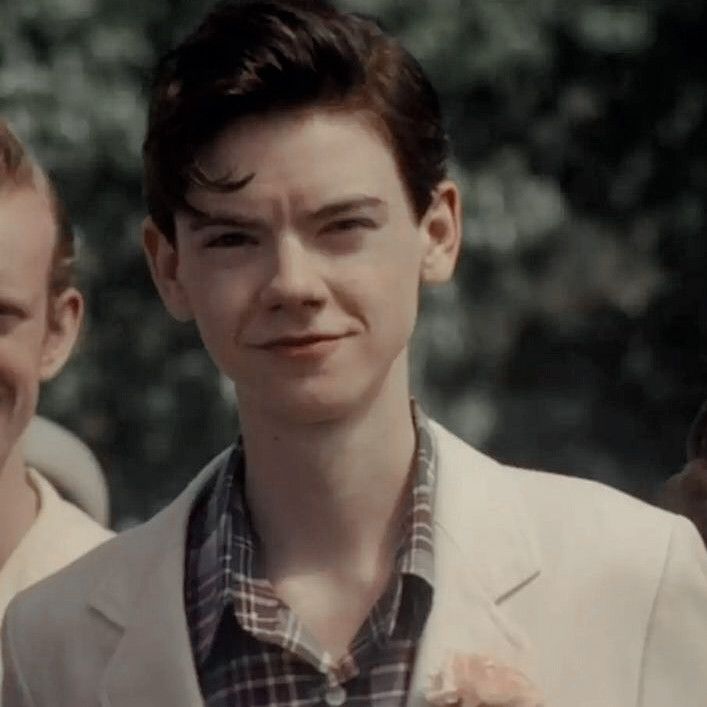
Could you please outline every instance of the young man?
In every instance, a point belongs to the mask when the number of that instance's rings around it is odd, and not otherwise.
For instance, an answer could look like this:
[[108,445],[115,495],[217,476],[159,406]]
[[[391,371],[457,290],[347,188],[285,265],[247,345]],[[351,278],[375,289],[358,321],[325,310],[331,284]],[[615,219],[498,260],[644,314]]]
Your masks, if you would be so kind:
[[[182,321],[194,319],[213,361],[236,385],[243,438],[211,462],[175,502],[142,527],[129,531],[15,601],[5,626],[6,707],[261,705],[423,705],[429,703],[536,705],[541,690],[546,707],[705,707],[707,650],[707,555],[690,523],[593,483],[503,467],[464,444],[426,416],[409,397],[407,346],[415,323],[419,286],[450,278],[460,246],[460,205],[457,187],[445,177],[446,144],[435,93],[413,58],[371,21],[338,12],[323,0],[259,0],[220,4],[188,39],[162,61],[154,84],[144,156],[149,216],[143,241],[154,279],[170,314]],[[451,687],[442,669],[463,673]]]
[[6,125],[0,120],[0,623],[8,603],[16,593],[59,569],[111,535],[75,506],[62,499],[46,477],[28,466],[23,438],[35,411],[40,381],[53,377],[67,360],[76,339],[82,317],[82,297],[70,282],[73,247],[72,233],[52,186]]

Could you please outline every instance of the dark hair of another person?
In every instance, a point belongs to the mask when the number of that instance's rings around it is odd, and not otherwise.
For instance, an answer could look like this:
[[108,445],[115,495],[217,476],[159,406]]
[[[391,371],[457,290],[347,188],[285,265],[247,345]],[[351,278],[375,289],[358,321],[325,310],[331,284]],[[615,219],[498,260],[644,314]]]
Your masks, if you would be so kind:
[[74,277],[73,266],[75,254],[74,234],[66,211],[50,178],[33,159],[22,143],[12,131],[7,123],[0,118],[0,193],[16,189],[29,188],[46,191],[56,226],[56,237],[49,279],[49,293],[54,296],[60,294],[73,284]]
[[438,96],[417,61],[397,40],[385,34],[373,20],[351,13],[342,13],[325,0],[228,0],[215,6],[194,32],[159,62],[152,87],[147,134],[143,149],[147,206],[152,219],[169,240],[174,242],[174,213],[179,210],[198,212],[185,198],[191,185],[227,192],[246,184],[251,175],[206,175],[196,164],[200,151],[211,143],[224,128],[241,118],[281,110],[315,107],[336,110],[365,111],[393,151],[409,199],[418,220],[427,212],[436,185],[445,177],[448,143],[442,124]]
[[700,458],[707,461],[707,401],[704,401],[690,427],[687,440],[687,458],[688,462],[695,460]]

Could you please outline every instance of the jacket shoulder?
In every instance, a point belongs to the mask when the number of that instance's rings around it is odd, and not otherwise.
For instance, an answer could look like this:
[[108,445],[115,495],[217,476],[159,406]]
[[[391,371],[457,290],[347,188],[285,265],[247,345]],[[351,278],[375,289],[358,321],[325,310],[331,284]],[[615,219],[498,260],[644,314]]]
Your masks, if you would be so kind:
[[676,524],[685,520],[675,514],[653,506],[624,492],[594,480],[548,472],[510,467],[504,467],[506,473],[514,476],[529,509],[539,526],[549,522],[561,523],[562,527],[575,532],[595,544],[603,538],[633,542],[642,547],[659,540],[666,545]]
[[48,537],[47,541],[51,542],[62,555],[71,555],[78,556],[114,536],[114,533],[103,526],[74,504],[62,498],[55,491],[55,495],[48,510],[47,524],[45,529],[46,533],[53,533],[53,537]]
[[439,425],[435,425],[438,441],[455,474],[476,475],[473,483],[483,483],[499,494],[513,495],[518,501],[530,531],[535,535],[542,554],[568,562],[570,558],[581,559],[633,568],[642,564],[657,580],[663,567],[673,534],[691,533],[694,529],[685,518],[656,507],[597,481],[555,473],[505,465],[483,454]]

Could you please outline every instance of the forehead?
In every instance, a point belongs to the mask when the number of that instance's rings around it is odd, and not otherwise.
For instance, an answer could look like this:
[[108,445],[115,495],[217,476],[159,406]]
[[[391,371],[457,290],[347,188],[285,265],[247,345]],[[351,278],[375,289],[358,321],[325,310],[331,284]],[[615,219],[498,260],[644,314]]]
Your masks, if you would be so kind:
[[0,290],[9,288],[15,291],[29,292],[35,290],[43,291],[46,286],[46,278],[53,255],[55,237],[55,227],[50,203],[47,195],[31,187],[0,191]]
[[[209,179],[225,179],[236,181],[252,176],[245,187],[229,195],[238,200],[265,197],[270,193],[285,194],[293,204],[338,197],[342,189],[354,193],[376,192],[378,196],[393,199],[404,194],[392,147],[375,126],[375,120],[362,111],[350,112],[320,109],[312,109],[248,117],[226,128],[198,157],[199,166]],[[224,195],[195,187],[188,194],[189,200],[199,208],[197,201],[221,201]]]

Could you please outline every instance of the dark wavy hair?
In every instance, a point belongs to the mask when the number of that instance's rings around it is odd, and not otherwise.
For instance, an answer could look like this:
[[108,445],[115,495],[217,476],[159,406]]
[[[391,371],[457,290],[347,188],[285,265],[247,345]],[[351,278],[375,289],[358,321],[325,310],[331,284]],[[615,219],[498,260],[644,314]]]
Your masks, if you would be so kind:
[[56,228],[56,237],[50,274],[49,285],[50,294],[60,294],[74,283],[75,240],[72,226],[52,179],[36,162],[22,143],[13,132],[6,121],[0,118],[0,193],[7,190],[28,187],[38,189],[46,189],[49,199]]
[[375,21],[360,15],[338,11],[328,0],[227,0],[216,5],[194,32],[159,62],[152,85],[147,133],[143,148],[145,194],[150,215],[169,240],[174,241],[174,213],[178,210],[195,211],[184,196],[191,184],[226,192],[241,186],[227,178],[211,180],[197,167],[197,155],[227,126],[243,117],[275,111],[311,107],[366,112],[392,149],[410,202],[418,220],[429,207],[435,186],[445,177],[449,142],[442,124],[438,96],[417,61],[398,41],[383,32]]

